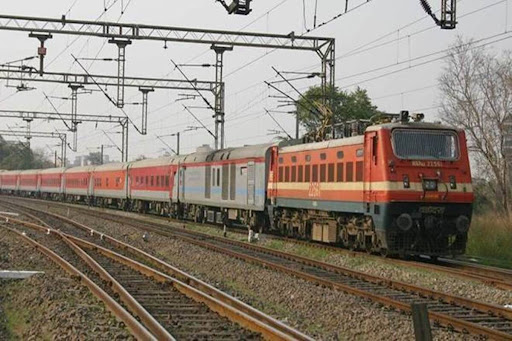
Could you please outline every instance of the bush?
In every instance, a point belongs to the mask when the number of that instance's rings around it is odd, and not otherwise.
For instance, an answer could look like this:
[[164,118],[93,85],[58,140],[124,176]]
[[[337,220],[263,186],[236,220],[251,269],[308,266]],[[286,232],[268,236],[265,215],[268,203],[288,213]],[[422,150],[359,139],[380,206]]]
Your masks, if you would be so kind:
[[509,265],[506,267],[512,267],[512,217],[501,216],[491,212],[480,214],[476,214],[473,218],[469,233],[467,250],[466,255],[484,258],[488,263],[501,263],[493,265]]

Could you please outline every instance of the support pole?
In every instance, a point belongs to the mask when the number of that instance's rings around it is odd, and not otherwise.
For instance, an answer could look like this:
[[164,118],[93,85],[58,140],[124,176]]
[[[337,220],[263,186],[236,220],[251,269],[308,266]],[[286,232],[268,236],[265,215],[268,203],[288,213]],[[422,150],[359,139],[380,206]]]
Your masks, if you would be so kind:
[[[215,96],[215,116],[214,114],[215,122],[215,150],[219,149],[220,144],[220,149],[224,149],[225,139],[225,129],[224,125],[225,121],[224,115],[225,117],[225,86],[223,80],[223,60],[224,52],[233,50],[233,46],[221,46],[213,44],[210,48],[215,51],[216,55],[215,73],[215,88],[214,92]],[[220,135],[218,134],[220,129]]]
[[125,50],[126,46],[132,44],[131,40],[110,39],[108,42],[117,45],[118,49],[118,65],[117,88],[117,101],[116,103],[117,107],[122,108],[124,107],[124,95],[125,91],[124,87],[125,79],[125,69],[126,57]]
[[82,86],[84,85],[76,84],[69,84],[68,86],[71,90],[72,91],[71,98],[71,130],[73,133],[73,145],[72,150],[76,152],[77,150],[77,131],[78,131],[77,127],[80,122],[79,122],[77,118],[78,112],[77,114],[78,108],[77,110],[78,98],[78,90],[84,87]]
[[31,33],[30,32],[29,37],[36,38],[40,41],[40,46],[38,49],[38,54],[40,58],[40,62],[39,75],[43,77],[44,71],[44,58],[47,52],[47,50],[44,44],[47,39],[51,39],[53,35],[49,34],[43,34]]
[[122,124],[121,122],[122,132],[122,151],[121,149],[122,157],[122,162],[128,162],[128,140],[129,142],[128,135],[128,130],[129,126],[127,118]]
[[177,139],[177,146],[176,150],[177,148],[176,153],[178,155],[180,155],[180,132],[178,132],[176,133]]
[[296,111],[295,112],[296,123],[295,126],[295,139],[299,139],[299,133],[300,123],[298,110]]
[[104,163],[104,146],[102,143],[100,151],[100,164],[103,165]]
[[411,306],[412,310],[413,326],[414,326],[415,338],[416,341],[432,341],[432,335],[427,306],[427,304],[423,303],[420,304],[414,303]]
[[142,118],[141,135],[145,135],[147,134],[148,114],[148,93],[154,91],[154,88],[139,87],[139,90],[142,94]]
[[67,135],[65,134],[64,133],[61,137],[61,167],[66,167],[66,159],[67,141]]
[[54,153],[54,167],[57,168],[57,157],[58,159],[57,154],[57,150],[55,150]]
[[[335,128],[335,117],[334,106],[335,80],[335,42],[333,39],[327,46],[325,52],[317,52],[321,59],[321,78],[322,100],[322,104],[328,108],[330,108],[332,112],[331,123],[330,121],[331,129],[331,134],[330,139],[336,139]],[[325,135],[324,138],[328,138]]]
[[31,118],[24,118],[23,120],[27,122],[26,129],[26,135],[27,145],[29,149],[31,145],[31,141],[30,143],[32,137],[31,134],[31,122],[34,120]]

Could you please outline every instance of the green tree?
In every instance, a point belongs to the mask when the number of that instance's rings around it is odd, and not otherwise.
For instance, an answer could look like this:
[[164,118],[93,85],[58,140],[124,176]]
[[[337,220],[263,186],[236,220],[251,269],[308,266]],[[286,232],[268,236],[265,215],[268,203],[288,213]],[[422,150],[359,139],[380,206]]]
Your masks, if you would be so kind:
[[37,169],[44,168],[48,168],[53,166],[53,164],[44,153],[42,150],[32,150],[25,145],[24,143],[20,142],[13,143],[7,142],[0,136],[0,169],[11,170]]
[[[331,94],[332,104],[331,106],[335,123],[340,123],[348,120],[359,119],[368,119],[379,113],[376,106],[373,105],[365,89],[358,88],[352,92],[348,92],[335,88],[333,92],[329,88],[326,93]],[[299,119],[302,126],[306,129],[307,133],[312,133],[321,127],[324,119],[321,108],[323,100],[322,87],[316,86],[310,88],[296,103]]]

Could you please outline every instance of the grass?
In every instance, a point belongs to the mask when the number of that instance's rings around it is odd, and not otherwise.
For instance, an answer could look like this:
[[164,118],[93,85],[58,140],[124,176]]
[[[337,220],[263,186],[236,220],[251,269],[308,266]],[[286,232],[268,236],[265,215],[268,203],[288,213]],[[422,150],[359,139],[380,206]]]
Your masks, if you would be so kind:
[[482,259],[485,264],[512,268],[512,217],[506,217],[493,214],[491,212],[474,216],[472,222],[469,232],[468,243],[466,253],[469,256],[474,256]]

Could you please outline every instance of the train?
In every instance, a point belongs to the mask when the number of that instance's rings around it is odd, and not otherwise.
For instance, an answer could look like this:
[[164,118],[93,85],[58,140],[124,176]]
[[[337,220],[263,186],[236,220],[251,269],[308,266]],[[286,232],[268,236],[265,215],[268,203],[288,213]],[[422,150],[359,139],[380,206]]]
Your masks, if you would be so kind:
[[472,214],[473,192],[467,144],[464,131],[453,127],[411,119],[408,114],[386,122],[366,125],[359,133],[353,131],[342,138],[316,142],[293,140],[215,150],[203,145],[190,154],[95,166],[0,172],[0,188],[2,193],[116,208],[143,213],[153,213],[197,222],[243,226],[258,233],[273,233],[294,238],[337,245],[355,250],[363,250],[388,256],[456,256],[465,252]]

